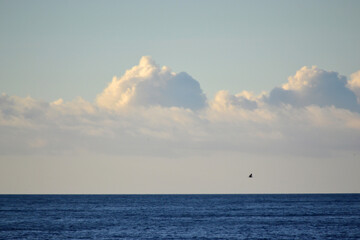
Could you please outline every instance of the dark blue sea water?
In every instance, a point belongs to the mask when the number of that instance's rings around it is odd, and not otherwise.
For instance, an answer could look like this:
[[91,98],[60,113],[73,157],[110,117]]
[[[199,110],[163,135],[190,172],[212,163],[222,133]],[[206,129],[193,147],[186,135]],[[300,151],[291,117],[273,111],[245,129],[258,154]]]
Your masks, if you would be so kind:
[[0,239],[303,239],[360,239],[360,194],[330,194],[310,195],[299,195],[0,195]]

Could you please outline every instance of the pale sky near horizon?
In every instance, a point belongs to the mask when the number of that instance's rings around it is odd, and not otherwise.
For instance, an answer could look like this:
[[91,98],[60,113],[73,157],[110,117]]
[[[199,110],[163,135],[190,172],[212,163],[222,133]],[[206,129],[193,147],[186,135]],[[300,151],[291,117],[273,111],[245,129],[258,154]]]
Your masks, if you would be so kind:
[[[360,1],[95,1],[0,1],[0,109],[0,193],[289,193],[360,192],[360,30]],[[254,175],[253,179],[247,178],[251,171]]]

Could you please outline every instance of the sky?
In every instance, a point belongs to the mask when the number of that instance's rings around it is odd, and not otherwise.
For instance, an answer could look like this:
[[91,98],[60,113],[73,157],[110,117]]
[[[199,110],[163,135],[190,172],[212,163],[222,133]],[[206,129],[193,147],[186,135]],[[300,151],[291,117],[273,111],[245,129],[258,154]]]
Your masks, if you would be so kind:
[[[360,30],[359,1],[13,1],[0,0],[0,193],[109,193],[114,194],[191,193],[360,193],[360,185]],[[255,178],[247,178],[251,172]]]

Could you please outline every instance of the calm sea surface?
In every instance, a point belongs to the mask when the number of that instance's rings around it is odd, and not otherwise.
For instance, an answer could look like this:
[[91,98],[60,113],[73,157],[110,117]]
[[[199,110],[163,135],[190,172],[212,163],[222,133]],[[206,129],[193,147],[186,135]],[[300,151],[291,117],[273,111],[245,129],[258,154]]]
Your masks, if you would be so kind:
[[298,195],[0,195],[0,239],[303,239],[360,239],[360,194],[335,194],[305,195]]

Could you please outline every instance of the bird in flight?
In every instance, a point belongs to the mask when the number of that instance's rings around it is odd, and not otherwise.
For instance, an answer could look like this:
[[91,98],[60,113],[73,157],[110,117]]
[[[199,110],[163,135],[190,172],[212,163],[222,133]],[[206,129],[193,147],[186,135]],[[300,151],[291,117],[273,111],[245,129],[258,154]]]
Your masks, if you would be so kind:
[[249,178],[252,178],[253,176],[252,172],[249,176]]

